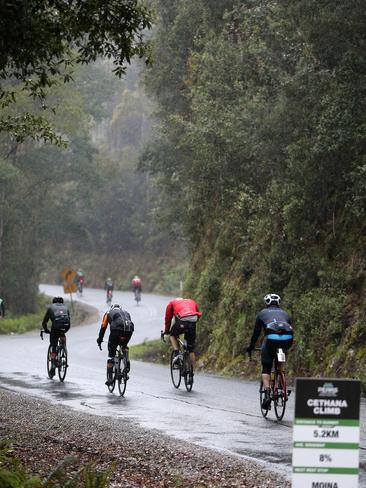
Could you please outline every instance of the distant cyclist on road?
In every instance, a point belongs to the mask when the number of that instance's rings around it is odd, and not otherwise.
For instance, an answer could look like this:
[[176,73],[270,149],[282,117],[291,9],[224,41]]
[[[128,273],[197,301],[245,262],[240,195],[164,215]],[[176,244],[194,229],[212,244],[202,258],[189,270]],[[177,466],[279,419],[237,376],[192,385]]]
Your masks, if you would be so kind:
[[113,369],[114,359],[118,345],[122,346],[123,351],[127,353],[127,369],[126,373],[128,373],[130,369],[130,362],[128,356],[128,349],[127,345],[134,331],[134,325],[128,312],[122,309],[120,305],[115,304],[104,314],[97,342],[100,347],[103,341],[104,335],[109,324],[110,326],[110,334],[108,342],[107,376],[106,386],[107,386],[113,383]]
[[75,280],[78,288],[78,293],[79,291],[80,295],[83,293],[83,289],[85,280],[85,277],[83,271],[80,269],[78,269]]
[[140,278],[137,275],[133,278],[132,283],[132,288],[136,301],[140,301],[141,297],[142,287],[142,283]]
[[[54,297],[52,301],[52,305],[48,306],[42,322],[42,326],[45,333],[50,334],[51,356],[51,364],[50,377],[54,377],[56,366],[56,350],[59,337],[63,338],[65,345],[66,343],[66,338],[65,334],[69,329],[71,324],[70,321],[70,316],[68,308],[64,303],[63,297]],[[48,321],[51,320],[51,330],[48,329]]]
[[196,302],[192,299],[177,298],[171,301],[170,301],[166,309],[164,335],[170,335],[170,340],[176,357],[178,358],[179,350],[177,337],[184,333],[184,337],[187,342],[187,349],[190,353],[193,366],[195,362],[195,355],[194,350],[196,335],[196,324],[202,315]]
[[114,285],[113,281],[109,276],[105,282],[104,290],[105,288],[106,292],[106,297],[107,303],[111,303],[112,297],[113,295]]
[[264,339],[262,345],[261,357],[262,367],[262,378],[265,394],[262,405],[262,409],[268,409],[271,403],[270,392],[270,376],[273,362],[278,348],[282,348],[286,353],[292,345],[293,339],[293,333],[292,320],[286,311],[280,308],[279,305],[281,300],[279,295],[271,293],[264,296],[264,301],[266,308],[261,310],[257,316],[250,344],[246,350],[249,355],[254,349],[262,330],[264,331]]

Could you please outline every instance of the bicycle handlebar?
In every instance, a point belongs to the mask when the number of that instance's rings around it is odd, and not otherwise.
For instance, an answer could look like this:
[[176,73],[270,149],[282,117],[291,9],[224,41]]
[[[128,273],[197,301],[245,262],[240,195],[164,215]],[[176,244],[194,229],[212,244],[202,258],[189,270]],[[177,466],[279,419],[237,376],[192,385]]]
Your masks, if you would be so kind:
[[161,340],[164,342],[166,342],[164,336],[164,331],[161,331]]
[[42,328],[40,331],[40,336],[43,341],[43,337],[44,331]]

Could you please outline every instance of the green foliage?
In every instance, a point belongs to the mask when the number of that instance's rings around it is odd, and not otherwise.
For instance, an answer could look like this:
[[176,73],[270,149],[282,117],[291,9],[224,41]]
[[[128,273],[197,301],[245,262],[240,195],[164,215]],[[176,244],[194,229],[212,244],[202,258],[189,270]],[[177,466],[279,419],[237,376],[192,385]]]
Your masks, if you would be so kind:
[[42,480],[37,476],[29,475],[26,470],[7,445],[4,441],[0,447],[0,486],[3,488],[74,488],[78,487],[91,488],[104,488],[106,487],[114,466],[110,465],[105,471],[98,471],[95,465],[92,464],[76,469],[77,463],[77,459],[71,456],[66,457],[48,476],[46,479]]
[[[45,312],[46,306],[50,302],[49,298],[39,294],[36,301],[37,311],[36,313],[17,316],[11,313],[7,313],[5,317],[0,319],[0,334],[13,334],[11,333],[20,334],[33,330],[40,329]],[[71,323],[74,325],[81,323],[87,316],[87,311],[80,304],[76,303],[70,308]]]
[[164,363],[165,365],[169,357],[170,351],[168,350],[168,346],[160,340],[155,340],[153,341],[145,341],[139,345],[130,346],[130,354],[133,359],[146,361],[151,362]]
[[[157,1],[159,20],[153,42],[157,56],[167,44],[170,48],[149,72],[148,85],[158,103],[159,126],[154,140],[149,143],[142,161],[143,166],[158,177],[163,190],[167,191],[172,210],[163,216],[190,245],[191,265],[185,286],[186,292],[197,299],[204,312],[199,329],[199,343],[210,364],[221,368],[228,364],[243,367],[241,352],[250,339],[255,317],[265,293],[275,291],[283,295],[284,305],[294,316],[297,344],[290,358],[290,369],[297,374],[365,375],[354,359],[361,354],[362,327],[360,318],[365,307],[365,246],[364,193],[366,98],[365,83],[365,12],[359,0],[343,3],[287,1],[281,2],[254,2],[250,0],[227,2],[213,16],[209,3],[190,0],[181,4]],[[194,20],[185,17],[194,10]]]
[[[61,81],[68,82],[72,79],[72,73],[76,64],[88,64],[100,57],[113,60],[113,72],[120,77],[125,73],[125,62],[130,63],[132,56],[147,57],[147,46],[143,41],[143,31],[151,27],[151,14],[144,4],[136,0],[132,1],[109,0],[87,1],[71,0],[66,4],[61,0],[41,2],[31,1],[18,1],[2,3],[0,7],[0,16],[2,20],[0,36],[0,79],[4,80],[0,86],[0,106],[3,108],[16,103],[21,92],[43,103],[50,88]],[[29,113],[19,116],[10,116],[0,118],[0,131],[8,132],[16,141],[21,142],[28,138],[41,139],[47,142],[58,143],[60,139],[55,129],[51,127],[45,116]]]

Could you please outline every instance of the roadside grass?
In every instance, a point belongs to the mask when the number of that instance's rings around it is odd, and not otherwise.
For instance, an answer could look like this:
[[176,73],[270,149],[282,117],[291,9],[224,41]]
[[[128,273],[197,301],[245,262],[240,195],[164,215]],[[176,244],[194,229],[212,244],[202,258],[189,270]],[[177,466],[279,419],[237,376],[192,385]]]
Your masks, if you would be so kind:
[[[38,312],[36,313],[19,316],[16,316],[9,313],[4,318],[0,318],[0,334],[21,334],[33,330],[41,328],[41,324],[45,313],[46,307],[52,300],[41,293],[38,297]],[[72,308],[68,302],[67,304],[70,310],[71,324],[74,325],[79,324],[85,320],[90,313],[87,308],[74,301]]]
[[151,341],[145,341],[141,344],[130,346],[129,350],[131,358],[133,359],[156,363],[162,363],[166,364],[169,359],[170,350],[168,345],[160,340],[155,340]]
[[108,483],[109,478],[114,468],[114,464],[110,465],[107,469],[102,471],[96,468],[95,464],[89,464],[80,468],[76,457],[69,456],[60,462],[53,471],[51,471],[45,479],[28,474],[22,463],[14,457],[14,452],[9,441],[1,442],[0,449],[0,484],[1,488],[63,488],[67,486],[69,488],[106,488]]

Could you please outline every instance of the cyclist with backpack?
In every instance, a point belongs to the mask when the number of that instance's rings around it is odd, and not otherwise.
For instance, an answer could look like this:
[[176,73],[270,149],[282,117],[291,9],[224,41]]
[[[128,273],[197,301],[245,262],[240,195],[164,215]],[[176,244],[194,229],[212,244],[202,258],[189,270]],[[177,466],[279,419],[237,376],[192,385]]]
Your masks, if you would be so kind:
[[98,346],[100,347],[104,337],[108,325],[110,325],[110,334],[108,342],[107,376],[106,386],[107,386],[113,383],[113,371],[114,359],[118,345],[122,346],[123,350],[127,355],[127,362],[126,373],[128,373],[130,369],[130,362],[128,356],[128,349],[127,345],[134,331],[134,325],[128,312],[122,309],[120,305],[114,304],[103,316],[102,322],[97,341]]
[[269,293],[264,297],[264,301],[266,308],[262,309],[257,315],[250,343],[246,350],[249,355],[255,349],[255,345],[263,329],[264,337],[261,348],[262,378],[265,394],[262,405],[262,409],[268,409],[271,403],[270,392],[270,378],[273,361],[275,357],[277,348],[282,348],[285,353],[289,350],[293,342],[293,333],[292,320],[288,313],[279,306],[281,301],[280,296],[274,293]]
[[[50,334],[51,356],[51,369],[49,373],[50,377],[55,376],[56,364],[56,350],[59,338],[63,338],[62,339],[66,345],[66,338],[65,334],[70,328],[71,323],[70,320],[70,314],[67,306],[65,305],[62,297],[54,297],[51,305],[48,306],[42,322],[42,326],[45,333]],[[48,321],[51,320],[51,330],[48,329]]]

